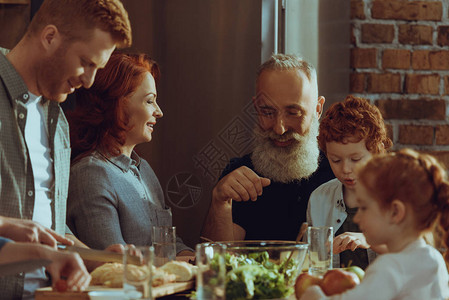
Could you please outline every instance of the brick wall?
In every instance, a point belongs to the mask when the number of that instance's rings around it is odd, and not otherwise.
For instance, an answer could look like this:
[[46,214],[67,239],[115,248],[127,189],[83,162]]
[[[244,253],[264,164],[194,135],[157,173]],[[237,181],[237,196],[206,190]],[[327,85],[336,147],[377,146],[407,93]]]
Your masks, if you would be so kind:
[[449,168],[449,22],[449,0],[351,0],[351,68],[350,89],[352,93],[369,99],[379,107],[386,121],[395,149],[407,147],[430,152],[436,156]]

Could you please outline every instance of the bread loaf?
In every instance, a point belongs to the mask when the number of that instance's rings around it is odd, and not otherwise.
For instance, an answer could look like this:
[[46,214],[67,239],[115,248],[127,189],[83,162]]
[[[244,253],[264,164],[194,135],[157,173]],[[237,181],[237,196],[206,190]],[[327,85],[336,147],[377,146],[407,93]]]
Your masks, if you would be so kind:
[[176,276],[176,281],[188,281],[193,279],[196,274],[196,269],[197,267],[183,261],[170,261],[164,265],[159,268],[170,274],[172,274]]
[[[102,285],[110,287],[122,287],[123,283],[124,269],[123,264],[119,263],[106,263],[101,266],[96,268],[91,274],[92,279],[91,281],[91,285]],[[176,276],[168,273],[161,269],[153,267],[152,270],[152,286],[159,286],[171,282],[175,282]],[[131,279],[137,281],[142,278],[148,276],[148,271],[145,267],[141,267],[133,265],[129,265],[129,271],[131,274]]]

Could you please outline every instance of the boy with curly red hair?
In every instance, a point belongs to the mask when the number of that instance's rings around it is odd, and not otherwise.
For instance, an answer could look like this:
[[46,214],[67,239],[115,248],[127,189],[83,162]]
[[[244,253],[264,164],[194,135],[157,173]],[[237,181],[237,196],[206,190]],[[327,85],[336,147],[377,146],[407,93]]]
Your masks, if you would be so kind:
[[373,154],[383,153],[392,146],[392,141],[387,136],[385,125],[379,109],[363,98],[348,96],[344,101],[336,103],[329,108],[320,124],[318,142],[321,149],[326,155],[336,178],[320,186],[311,194],[307,211],[307,219],[310,226],[333,226],[335,237],[333,243],[333,267],[355,265],[365,269],[375,257],[377,252],[383,252],[383,246],[373,250],[366,241],[357,224],[352,221],[358,209],[355,193],[355,187],[358,182],[354,171],[357,164],[369,160]]

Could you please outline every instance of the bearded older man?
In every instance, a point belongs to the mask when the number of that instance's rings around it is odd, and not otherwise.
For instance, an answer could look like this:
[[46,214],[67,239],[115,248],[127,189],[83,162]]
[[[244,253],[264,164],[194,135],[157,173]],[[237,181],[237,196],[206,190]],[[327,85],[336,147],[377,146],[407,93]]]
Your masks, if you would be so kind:
[[213,190],[211,203],[206,221],[203,227],[203,236],[215,240],[295,240],[301,224],[306,221],[306,209],[311,192],[320,185],[334,177],[327,160],[319,151],[317,140],[319,121],[325,101],[324,97],[318,95],[316,71],[309,63],[294,55],[277,54],[273,56],[259,68],[256,81],[256,95],[253,99],[259,122],[255,129],[255,144],[253,152],[243,157],[232,159],[224,171],[221,178]]

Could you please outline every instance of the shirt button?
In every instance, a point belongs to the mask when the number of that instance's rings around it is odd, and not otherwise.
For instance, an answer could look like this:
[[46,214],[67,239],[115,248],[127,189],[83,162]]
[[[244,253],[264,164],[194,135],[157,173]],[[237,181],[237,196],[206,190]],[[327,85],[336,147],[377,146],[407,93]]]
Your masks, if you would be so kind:
[[339,219],[337,219],[337,223],[340,223],[342,221]]
[[20,119],[22,119],[26,116],[22,113],[20,113],[19,116]]
[[33,191],[29,190],[27,194],[29,195],[27,196],[31,196],[29,197],[33,196]]
[[51,118],[50,121],[51,124],[53,124],[53,118]]
[[29,96],[28,94],[23,94],[23,99],[27,100]]

